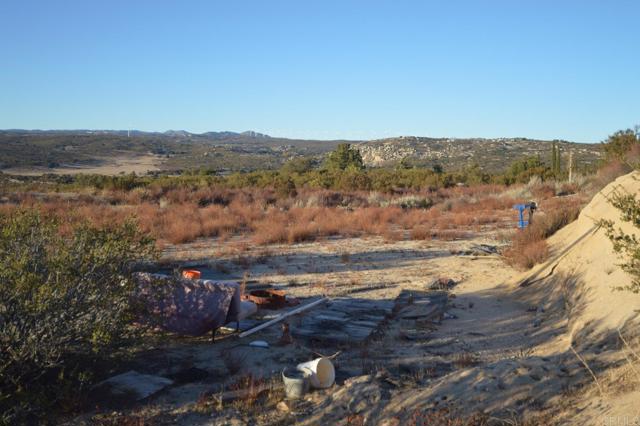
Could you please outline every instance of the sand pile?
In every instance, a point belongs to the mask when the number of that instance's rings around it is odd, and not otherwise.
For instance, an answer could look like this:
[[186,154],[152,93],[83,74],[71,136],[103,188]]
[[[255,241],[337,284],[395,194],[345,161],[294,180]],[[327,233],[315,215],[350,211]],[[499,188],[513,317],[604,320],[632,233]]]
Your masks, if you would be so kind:
[[544,264],[516,279],[513,284],[525,287],[521,292],[526,296],[539,297],[542,305],[551,310],[560,303],[568,317],[568,328],[563,340],[565,344],[582,344],[579,338],[594,337],[603,338],[617,335],[617,329],[622,328],[631,332],[635,329],[629,325],[639,316],[640,304],[640,295],[625,291],[616,291],[615,287],[623,287],[631,284],[631,277],[618,266],[622,261],[613,250],[612,244],[602,228],[598,227],[598,221],[602,219],[614,221],[618,227],[631,234],[637,231],[630,223],[620,221],[620,211],[609,203],[608,198],[615,191],[640,194],[640,173],[634,172],[619,178],[600,191],[582,211],[578,219],[558,232],[548,240],[551,248],[551,259]]

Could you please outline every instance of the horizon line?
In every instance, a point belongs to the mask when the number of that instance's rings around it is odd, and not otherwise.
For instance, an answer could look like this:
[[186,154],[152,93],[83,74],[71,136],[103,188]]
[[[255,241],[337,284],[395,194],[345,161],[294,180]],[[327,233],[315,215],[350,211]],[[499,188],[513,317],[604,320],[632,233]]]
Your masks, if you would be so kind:
[[443,139],[456,140],[474,139],[491,140],[498,140],[502,139],[507,140],[521,139],[533,141],[550,142],[561,142],[577,144],[596,144],[603,143],[603,141],[591,142],[579,142],[560,138],[548,139],[544,139],[521,136],[500,136],[496,137],[478,136],[432,136],[401,134],[390,136],[368,139],[329,138],[329,139],[295,137],[283,136],[274,136],[268,133],[254,130],[237,131],[229,130],[209,130],[201,132],[195,132],[183,129],[151,130],[143,130],[135,128],[125,129],[91,128],[51,128],[47,129],[39,128],[2,128],[0,132],[109,132],[113,133],[120,132],[134,132],[154,134],[167,134],[173,132],[184,132],[196,136],[202,136],[208,133],[230,133],[238,135],[245,135],[248,133],[254,133],[259,134],[271,139],[302,140],[308,141],[329,142],[341,141],[350,142],[367,142],[391,139],[416,138],[421,138],[441,140]]

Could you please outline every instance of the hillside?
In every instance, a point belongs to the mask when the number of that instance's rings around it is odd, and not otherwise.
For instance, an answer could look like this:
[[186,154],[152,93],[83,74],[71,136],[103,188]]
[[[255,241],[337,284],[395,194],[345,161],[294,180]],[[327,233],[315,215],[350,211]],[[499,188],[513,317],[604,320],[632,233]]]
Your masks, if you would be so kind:
[[[552,141],[535,140],[522,138],[504,138],[490,139],[476,138],[462,139],[440,138],[410,137],[401,137],[372,141],[358,144],[365,163],[372,166],[390,165],[406,157],[416,164],[430,166],[439,164],[446,168],[455,169],[462,167],[466,164],[476,162],[489,171],[501,171],[512,162],[525,156],[539,155],[543,161],[548,160],[550,156]],[[573,151],[575,164],[582,168],[595,164],[600,155],[600,149],[599,145],[574,143],[563,141],[557,141],[561,151],[566,152]]]
[[342,141],[316,141],[275,138],[255,132],[210,132],[199,134],[173,130],[162,133],[133,131],[91,131],[87,130],[59,131],[0,130],[0,170],[7,172],[47,172],[59,169],[69,170],[115,163],[123,157],[132,158],[154,156],[159,168],[168,171],[201,168],[209,168],[220,172],[277,168],[288,159],[300,156],[320,157],[337,146]]
[[[48,131],[0,130],[0,169],[8,173],[27,174],[54,172],[58,173],[79,172],[116,173],[125,171],[163,170],[170,171],[203,168],[224,172],[277,168],[290,159],[303,156],[312,158],[319,162],[343,140],[326,141],[278,138],[251,131],[241,133],[231,132],[209,132],[198,134],[177,130],[163,132],[74,130],[70,131]],[[393,165],[406,157],[413,164],[431,167],[438,164],[448,170],[455,170],[471,162],[477,162],[488,172],[502,171],[514,160],[530,155],[539,155],[544,161],[548,159],[552,142],[519,138],[509,139],[458,139],[411,137],[400,137],[371,141],[352,141],[360,150],[366,165],[372,167]],[[562,141],[560,145],[562,152],[573,151],[577,168],[592,166],[600,158],[600,145],[571,143]],[[137,169],[118,168],[117,164],[134,163],[140,159]]]

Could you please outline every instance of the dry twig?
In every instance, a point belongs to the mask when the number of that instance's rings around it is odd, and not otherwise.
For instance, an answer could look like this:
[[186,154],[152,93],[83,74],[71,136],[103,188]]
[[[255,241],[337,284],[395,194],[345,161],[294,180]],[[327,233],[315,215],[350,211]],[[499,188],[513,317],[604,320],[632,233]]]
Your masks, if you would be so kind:
[[604,398],[605,396],[604,392],[595,374],[585,361],[577,352],[571,344],[570,348],[572,351],[585,367],[589,372],[593,378],[599,390],[600,395]]

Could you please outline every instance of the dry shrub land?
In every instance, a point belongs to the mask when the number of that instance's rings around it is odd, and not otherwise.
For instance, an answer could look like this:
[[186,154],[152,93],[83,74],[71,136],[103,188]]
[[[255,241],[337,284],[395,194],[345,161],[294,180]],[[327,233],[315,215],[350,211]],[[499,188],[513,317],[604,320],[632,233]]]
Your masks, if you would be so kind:
[[[413,378],[408,388],[395,379],[383,386],[399,386],[400,398],[413,411],[412,402],[401,395],[421,395],[421,402],[439,401],[474,390],[474,376],[488,387],[474,394],[483,398],[521,389],[538,399],[517,401],[511,405],[529,409],[553,404],[548,396],[579,390],[577,382],[566,388],[542,370],[558,361],[531,355],[524,351],[556,331],[550,317],[544,321],[541,316],[549,309],[539,302],[521,301],[501,286],[515,271],[503,262],[524,269],[546,260],[549,254],[573,239],[565,234],[587,224],[583,217],[548,240],[556,231],[573,221],[590,197],[610,179],[629,170],[629,135],[624,134],[608,145],[609,164],[594,178],[580,178],[568,185],[565,172],[545,166],[539,158],[523,159],[503,175],[487,175],[474,165],[458,174],[426,169],[365,169],[358,154],[346,146],[331,154],[325,168],[307,170],[308,164],[294,164],[278,172],[247,173],[226,177],[205,175],[96,177],[92,176],[20,178],[0,176],[0,373],[0,424],[58,423],[60,416],[72,417],[88,408],[87,391],[106,376],[129,369],[125,361],[145,344],[161,351],[138,360],[137,367],[155,374],[177,366],[197,375],[205,369],[210,378],[197,381],[192,389],[178,385],[162,395],[174,407],[188,399],[196,405],[191,415],[228,414],[222,403],[205,391],[220,392],[209,384],[225,382],[230,390],[251,390],[239,409],[258,419],[259,411],[275,412],[272,406],[282,395],[274,391],[266,398],[255,389],[271,384],[269,377],[247,375],[246,365],[264,365],[264,371],[280,371],[284,364],[310,356],[302,346],[271,347],[269,352],[242,351],[248,358],[223,351],[238,347],[223,340],[215,345],[156,334],[132,320],[144,313],[130,302],[132,264],[153,259],[153,243],[170,254],[174,246],[202,239],[205,246],[245,245],[246,253],[212,259],[211,266],[246,276],[267,283],[284,283],[291,297],[356,294],[367,300],[398,300],[402,290],[424,289],[432,280],[451,275],[458,283],[447,321],[414,324],[416,329],[406,329],[401,321],[385,323],[383,332],[362,348],[346,350],[337,361],[346,376],[356,379],[337,388],[336,395],[382,395],[388,391],[370,383],[386,370],[397,371],[403,383]],[[415,424],[484,424],[484,417],[464,422],[445,407],[433,407],[434,411],[416,411]],[[518,232],[513,204],[534,201],[540,206],[530,227]],[[494,383],[485,365],[503,369],[505,380],[520,379],[518,357],[529,362],[525,385]],[[493,241],[502,248],[502,256],[455,256],[471,244]],[[307,424],[337,424],[312,418],[331,412],[330,399],[317,392],[320,408],[308,412]],[[409,372],[396,361],[404,359],[411,365],[431,350],[434,362]],[[366,424],[359,412],[333,413],[353,424]],[[475,404],[483,410],[507,403],[499,398]],[[264,331],[271,343],[280,337],[278,328]],[[388,243],[382,248],[362,237],[380,237]],[[439,379],[443,393],[434,398],[437,387],[425,385]],[[355,404],[377,409],[376,401]],[[561,305],[575,313],[569,298]],[[623,251],[636,250],[634,245],[618,247]],[[598,269],[617,274],[611,265]],[[528,328],[546,332],[522,333]],[[141,410],[141,422],[150,415]],[[515,421],[490,424],[523,424]],[[597,369],[594,357],[587,361]],[[167,414],[172,424],[176,413]],[[322,240],[317,244],[295,245]]]
[[540,214],[536,216],[536,225],[516,238],[516,244],[542,240],[573,218],[584,198],[578,193],[556,199],[556,192],[566,191],[565,186],[534,183],[530,185],[480,185],[405,192],[398,194],[357,191],[301,190],[293,196],[282,197],[273,189],[178,188],[155,192],[148,188],[136,188],[129,191],[107,190],[72,196],[65,194],[12,194],[11,201],[0,206],[6,213],[27,207],[36,208],[45,214],[61,218],[70,224],[84,219],[97,226],[123,222],[128,219],[136,219],[141,230],[155,238],[160,245],[188,243],[200,238],[219,238],[223,240],[241,235],[257,246],[278,243],[293,244],[332,236],[347,237],[380,236],[390,241],[409,239],[418,240],[438,239],[451,240],[499,229],[513,230],[517,215],[512,205],[536,198],[540,205]]
[[[360,237],[381,237],[391,244],[423,240],[512,239],[512,247],[504,252],[508,262],[525,268],[543,260],[547,251],[545,238],[572,219],[586,198],[582,188],[534,180],[529,184],[506,185],[483,184],[391,192],[301,189],[292,194],[283,194],[275,188],[238,188],[187,186],[163,188],[152,185],[128,190],[87,188],[72,192],[8,191],[0,208],[0,252],[6,260],[0,278],[14,286],[1,303],[13,306],[11,320],[21,324],[20,332],[6,333],[12,338],[4,341],[0,367],[12,380],[0,386],[0,394],[12,407],[5,419],[8,424],[17,419],[35,420],[57,403],[71,414],[87,401],[75,392],[85,392],[94,381],[105,378],[93,370],[92,363],[109,363],[121,347],[137,346],[134,341],[122,342],[123,336],[135,335],[142,330],[129,327],[128,320],[136,313],[119,299],[132,286],[120,287],[122,277],[130,276],[129,264],[151,251],[149,235],[161,246],[177,245],[201,238],[215,239],[210,244],[224,245],[232,238],[248,246],[282,244],[289,250],[299,250],[294,244],[328,238],[343,239],[346,246]],[[534,199],[540,206],[532,226],[525,231],[515,231],[517,214],[512,205]],[[252,388],[262,383],[256,376],[242,376],[233,383],[240,388]],[[231,375],[240,374],[242,358],[225,358],[225,364]],[[250,270],[252,259],[239,256],[226,267]],[[99,278],[89,277],[94,285],[88,293],[83,272],[100,265]],[[357,276],[350,276],[346,284],[355,290],[370,285]],[[352,262],[360,262],[362,254],[352,257],[344,250],[339,259],[349,269]],[[36,344],[24,336],[48,333],[48,345]],[[65,320],[62,326],[52,320],[63,318],[63,312],[73,312],[78,321]],[[474,360],[464,355],[454,359],[454,364],[462,368]],[[106,317],[118,322],[114,325],[82,315],[85,311],[98,318]],[[37,290],[50,287],[62,289],[60,294]],[[41,326],[55,324],[56,334]],[[107,329],[92,329],[89,325],[103,324]],[[92,297],[103,302],[100,307],[91,303]],[[314,282],[309,285],[309,291],[319,291]],[[68,294],[82,295],[82,299],[68,298]],[[37,263],[38,253],[47,254]],[[248,405],[258,404],[253,396]],[[106,297],[108,289],[116,296]],[[42,381],[39,371],[47,372]]]

